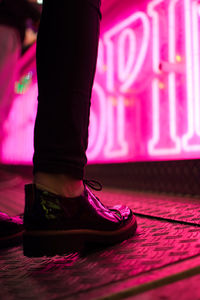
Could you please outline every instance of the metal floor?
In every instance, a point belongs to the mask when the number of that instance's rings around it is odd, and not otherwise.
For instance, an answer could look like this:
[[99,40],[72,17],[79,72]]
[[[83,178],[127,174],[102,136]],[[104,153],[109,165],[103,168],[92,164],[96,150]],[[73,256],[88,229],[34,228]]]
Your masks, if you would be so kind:
[[[100,249],[86,254],[75,253],[65,256],[61,256],[37,258],[30,258],[24,257],[21,245],[0,251],[0,299],[88,299],[177,299],[200,299],[200,291],[199,287],[200,271],[200,199],[178,197],[162,195],[146,194],[120,190],[104,189],[102,193],[97,192],[103,203],[110,205],[120,203],[129,205],[137,215],[138,227],[136,235],[130,239],[118,245],[104,249]],[[29,182],[29,178],[2,172],[0,174],[0,210],[12,215],[23,213],[24,200],[23,187],[25,182]]]

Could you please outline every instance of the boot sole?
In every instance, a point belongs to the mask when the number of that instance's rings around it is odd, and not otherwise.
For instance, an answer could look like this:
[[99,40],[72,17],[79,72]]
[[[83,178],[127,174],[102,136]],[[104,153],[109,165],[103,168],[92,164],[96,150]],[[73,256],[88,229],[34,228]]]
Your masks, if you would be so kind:
[[82,251],[85,247],[90,246],[101,246],[106,245],[106,246],[115,244],[127,239],[132,236],[135,232],[137,227],[137,223],[135,218],[133,217],[126,225],[118,230],[112,231],[103,231],[82,229],[78,230],[54,230],[44,231],[40,230],[36,231],[25,231],[23,234],[23,245],[24,255],[28,257],[32,257],[51,256],[67,254],[73,252],[78,252]]

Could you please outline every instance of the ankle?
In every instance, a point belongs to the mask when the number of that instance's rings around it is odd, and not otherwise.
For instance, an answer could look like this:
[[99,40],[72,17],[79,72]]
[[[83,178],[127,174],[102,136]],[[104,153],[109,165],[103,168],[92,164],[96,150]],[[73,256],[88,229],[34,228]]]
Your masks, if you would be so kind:
[[71,198],[80,196],[83,193],[84,189],[83,181],[82,180],[78,180],[67,175],[63,174],[51,174],[40,172],[39,172],[34,175],[34,183],[38,188],[47,190],[48,191],[61,196],[67,197],[71,197]]

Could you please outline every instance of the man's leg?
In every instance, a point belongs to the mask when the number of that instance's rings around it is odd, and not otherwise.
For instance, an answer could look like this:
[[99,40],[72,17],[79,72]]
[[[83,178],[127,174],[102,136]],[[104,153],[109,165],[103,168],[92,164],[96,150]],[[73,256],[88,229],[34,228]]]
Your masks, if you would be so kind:
[[88,140],[88,131],[91,91],[93,83],[96,64],[99,33],[100,12],[97,5],[99,0],[87,0],[59,1],[59,5],[46,0],[44,6],[38,37],[37,53],[38,81],[39,94],[38,101],[38,109],[35,128],[34,179],[35,184],[25,185],[25,204],[24,223],[25,227],[24,240],[24,253],[29,256],[58,254],[73,248],[77,250],[78,246],[89,243],[112,244],[123,240],[129,237],[135,232],[137,224],[132,212],[128,207],[119,205],[111,208],[104,207],[99,200],[90,190],[84,180],[84,169],[86,162],[86,152]]
[[75,196],[83,191],[83,186],[82,181],[84,174],[84,168],[87,161],[85,152],[86,152],[88,141],[88,131],[90,104],[90,100],[96,65],[99,34],[100,13],[98,12],[96,7],[86,0],[76,0],[70,1],[60,0],[59,4],[44,2],[44,6],[38,35],[37,52],[38,84],[39,93],[38,102],[38,110],[35,127],[35,144],[34,165],[35,183],[38,185],[44,185],[52,191],[60,193],[66,196],[73,196],[73,185],[74,187]]

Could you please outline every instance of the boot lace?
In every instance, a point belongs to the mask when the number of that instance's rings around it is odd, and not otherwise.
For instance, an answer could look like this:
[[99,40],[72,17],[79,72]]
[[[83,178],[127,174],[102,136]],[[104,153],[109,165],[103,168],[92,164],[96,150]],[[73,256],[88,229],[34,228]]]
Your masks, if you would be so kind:
[[85,179],[83,181],[84,184],[93,189],[93,190],[100,191],[102,190],[102,184],[95,180],[91,180]]

